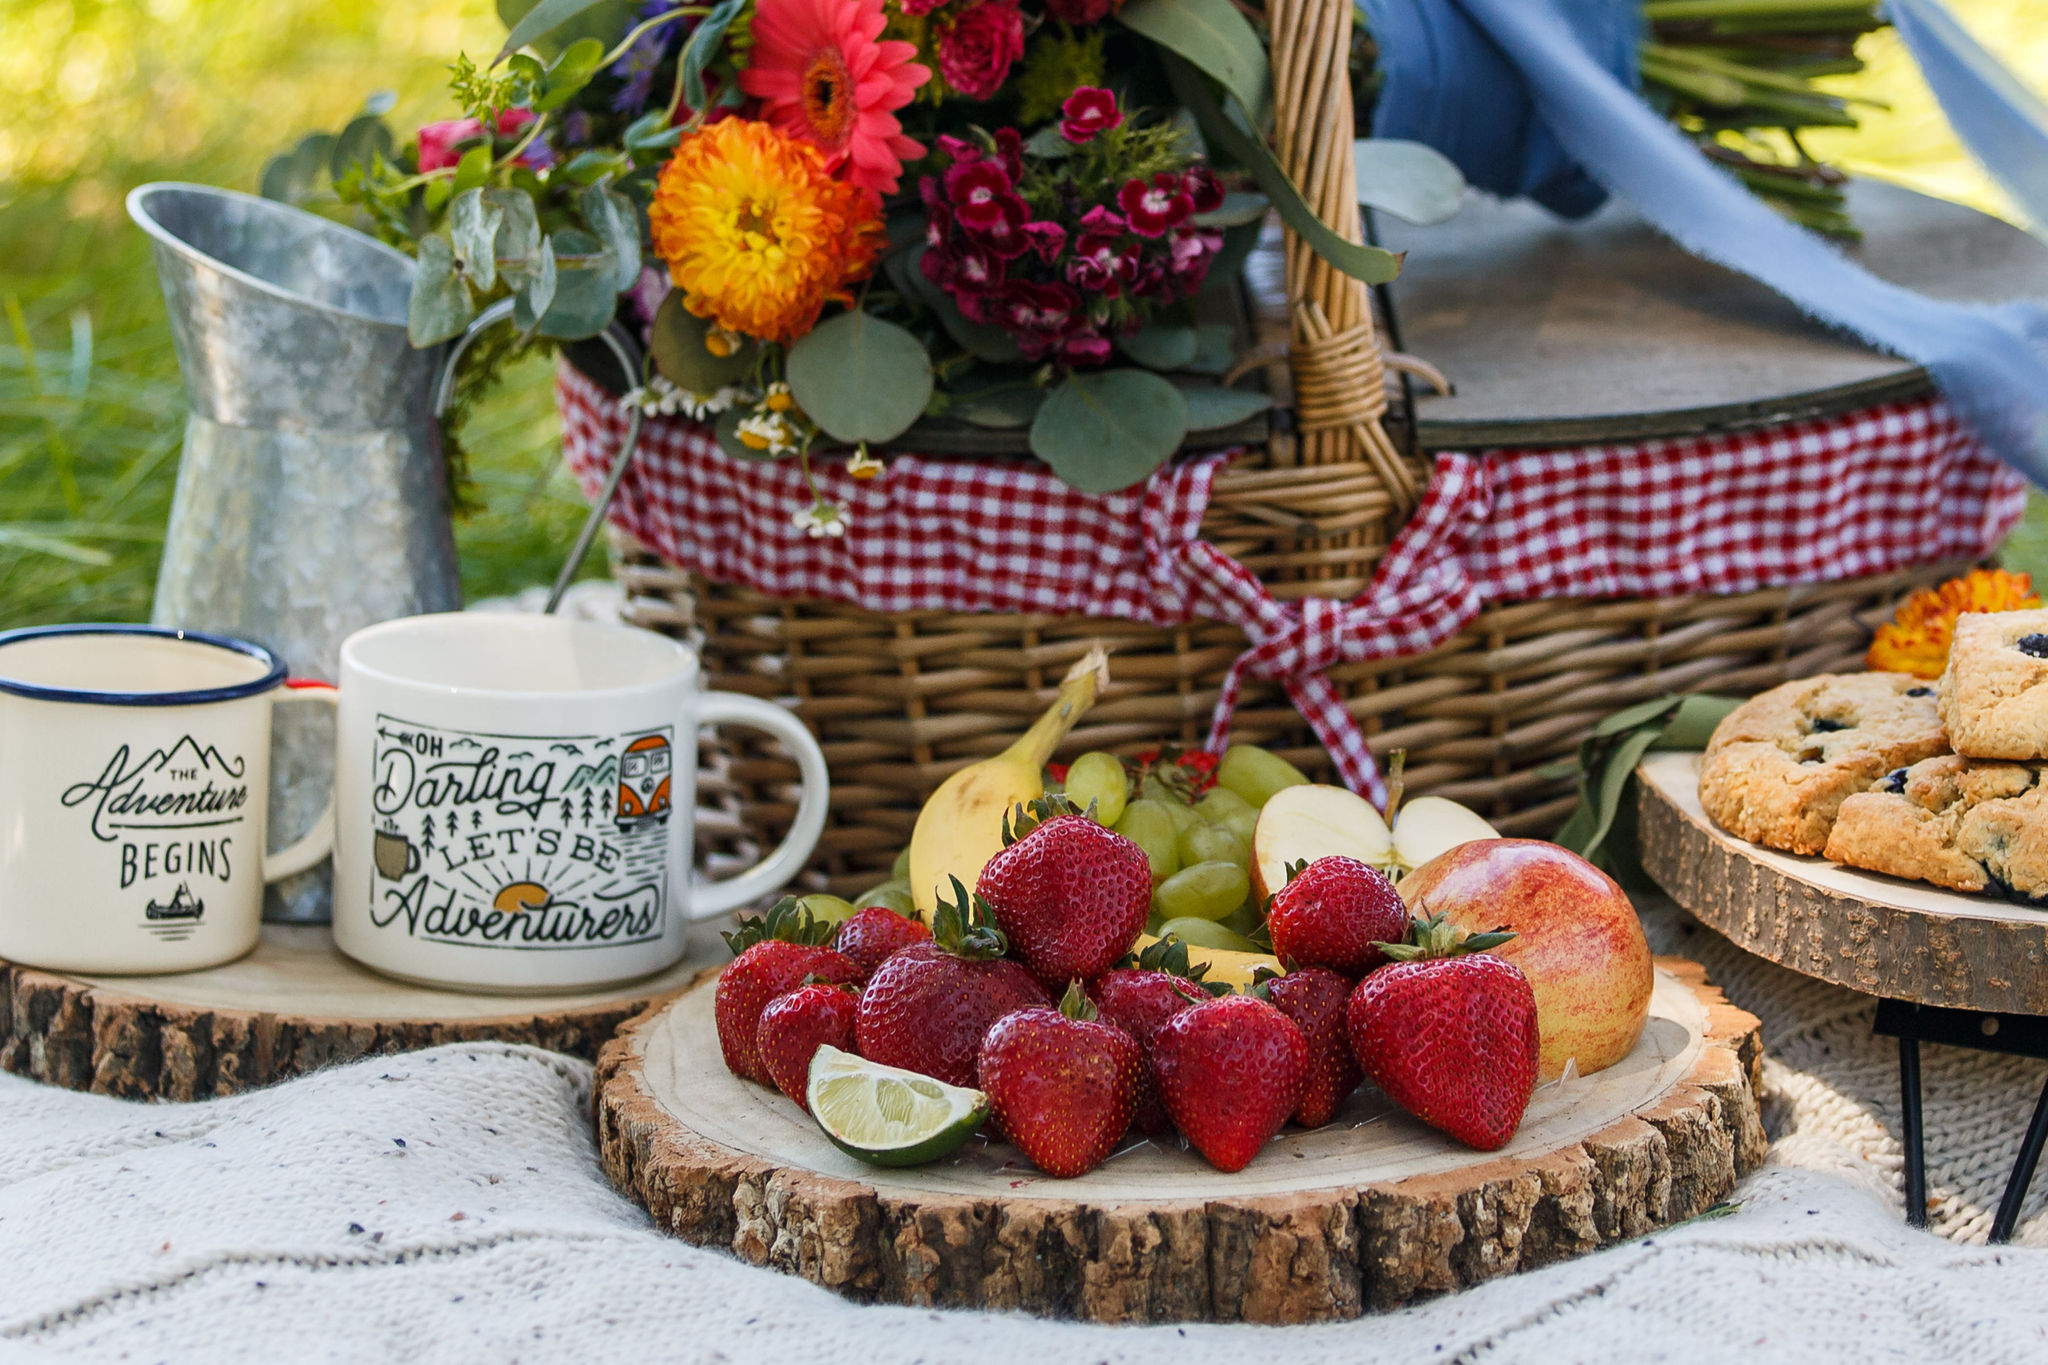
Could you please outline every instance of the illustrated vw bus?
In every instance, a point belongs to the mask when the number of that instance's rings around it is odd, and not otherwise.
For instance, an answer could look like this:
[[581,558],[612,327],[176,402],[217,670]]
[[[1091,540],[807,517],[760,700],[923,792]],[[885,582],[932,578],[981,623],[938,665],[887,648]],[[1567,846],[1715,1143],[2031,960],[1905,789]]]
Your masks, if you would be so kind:
[[630,832],[651,820],[666,824],[671,812],[671,780],[672,750],[666,735],[655,733],[635,739],[621,756],[618,775],[619,787],[615,817],[616,826],[621,833]]

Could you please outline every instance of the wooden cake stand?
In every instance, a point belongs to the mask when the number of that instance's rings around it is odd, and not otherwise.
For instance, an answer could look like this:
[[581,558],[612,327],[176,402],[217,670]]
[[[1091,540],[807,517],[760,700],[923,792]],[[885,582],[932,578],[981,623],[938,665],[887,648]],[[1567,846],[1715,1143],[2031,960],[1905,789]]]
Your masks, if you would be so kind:
[[[1725,833],[1708,818],[1698,801],[1698,753],[1653,753],[1637,769],[1640,858],[1644,867],[1685,910],[1744,949],[1803,974],[1879,997],[1874,1032],[1899,1040],[1907,1219],[1924,1226],[1926,1209],[1919,1061],[1921,1041],[2048,1059],[2048,911],[1841,867],[1822,859],[1775,852]],[[2048,1132],[2048,1086],[2043,1089],[1992,1226],[1991,1241],[2005,1242],[2013,1231]]]
[[545,996],[472,995],[411,985],[370,973],[335,950],[327,927],[264,924],[258,947],[245,957],[212,969],[161,976],[89,976],[52,972],[0,962],[0,1069],[60,1086],[135,1098],[187,1100],[234,1093],[363,1056],[475,1040],[519,1042],[592,1058],[620,1023],[687,984],[709,958],[690,959],[661,975],[605,991]]
[[601,1155],[613,1183],[645,1204],[663,1229],[868,1301],[1029,1311],[1109,1322],[1232,1320],[1277,1323],[1349,1317],[1579,1254],[1708,1209],[1764,1155],[1755,1094],[1758,1021],[1728,1005],[1693,963],[1663,959],[1644,1040],[1623,1063],[1590,1077],[1539,1087],[1516,1138],[1502,1153],[1475,1154],[1394,1109],[1368,1087],[1329,1126],[1310,1132],[1288,1129],[1243,1172],[1222,1175],[1179,1146],[1137,1142],[1078,1180],[1047,1178],[1010,1147],[978,1138],[950,1158],[923,1168],[881,1171],[843,1155],[789,1099],[733,1077],[722,1064],[713,1021],[713,977],[624,1026],[599,1056],[596,1107]]

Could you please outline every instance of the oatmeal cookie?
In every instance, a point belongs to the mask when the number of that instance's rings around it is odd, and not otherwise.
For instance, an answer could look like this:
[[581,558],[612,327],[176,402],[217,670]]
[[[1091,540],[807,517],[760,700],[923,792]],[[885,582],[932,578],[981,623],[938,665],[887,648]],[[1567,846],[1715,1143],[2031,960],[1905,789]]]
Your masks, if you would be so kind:
[[1848,797],[1842,804],[1824,855],[1845,865],[1969,892],[1991,889],[2015,899],[2036,900],[2048,895],[2048,788],[2041,765],[1974,760],[1947,754],[1889,773],[1873,790]]
[[1708,815],[1730,833],[1766,846],[1806,855],[1822,851],[1842,802],[1894,770],[1948,751],[1932,686],[1903,673],[1821,675],[1781,685],[1748,701],[1722,720],[1704,751],[1699,796]]
[[1939,683],[1938,708],[1955,752],[1978,759],[2048,760],[2048,609],[1991,613],[1968,613],[1957,617],[1948,665]]

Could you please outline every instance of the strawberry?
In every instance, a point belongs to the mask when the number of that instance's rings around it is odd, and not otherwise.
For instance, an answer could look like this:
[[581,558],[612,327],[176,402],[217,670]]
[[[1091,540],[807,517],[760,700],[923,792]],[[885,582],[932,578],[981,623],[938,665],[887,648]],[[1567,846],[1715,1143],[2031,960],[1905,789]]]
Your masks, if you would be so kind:
[[1509,961],[1484,951],[1513,937],[1505,931],[1466,936],[1440,916],[1415,925],[1408,943],[1379,945],[1395,962],[1360,981],[1347,1004],[1346,1025],[1352,1049],[1362,1069],[1392,1101],[1426,1123],[1477,1150],[1492,1151],[1504,1146],[1516,1131],[1536,1082],[1540,1048],[1534,992],[1523,973]]
[[1374,944],[1405,939],[1410,913],[1388,879],[1377,870],[1355,859],[1335,856],[1320,858],[1293,876],[1270,900],[1266,924],[1275,955],[1292,968],[1318,965],[1355,979],[1383,963],[1385,957]]
[[977,1053],[989,1028],[1005,1015],[1020,1009],[1051,1005],[1051,998],[1024,964],[1003,958],[1008,946],[1000,929],[990,923],[986,905],[968,894],[956,877],[953,901],[942,899],[933,916],[932,941],[913,944],[885,960],[862,990],[855,1031],[860,1055],[876,1062],[916,1071],[952,1085],[975,1086]]
[[1228,995],[1193,1006],[1170,1017],[1153,1033],[1152,1072],[1168,1116],[1203,1156],[1219,1170],[1232,1173],[1245,1167],[1298,1107],[1308,1071],[1308,1045],[1297,1025],[1272,1004],[1248,995]]
[[755,1042],[762,1066],[777,1087],[808,1113],[807,1088],[811,1059],[819,1046],[827,1044],[848,1052],[856,1050],[854,1040],[858,998],[855,992],[843,986],[816,982],[802,985],[770,1001],[760,1013]]
[[1261,968],[1262,977],[1253,991],[1290,1018],[1301,1031],[1308,1045],[1308,1067],[1301,1098],[1292,1118],[1304,1128],[1316,1128],[1328,1122],[1361,1081],[1361,1071],[1353,1055],[1346,1031],[1346,1008],[1352,988],[1350,980],[1324,967],[1307,967],[1282,975]]
[[1078,981],[1072,982],[1059,1007],[1022,1009],[1003,1016],[988,1032],[980,1047],[977,1068],[981,1088],[988,1094],[992,1114],[1008,1138],[1041,1170],[1062,1178],[1083,1175],[1106,1159],[1131,1122],[1145,1059],[1140,1045],[1122,1029],[1102,1021]]
[[1090,983],[1088,989],[1103,1019],[1130,1033],[1144,1051],[1148,1062],[1141,1079],[1132,1123],[1148,1137],[1163,1137],[1172,1131],[1172,1124],[1161,1104],[1150,1074],[1149,1061],[1152,1035],[1171,1016],[1228,988],[1199,980],[1207,964],[1189,967],[1186,945],[1171,937],[1148,945],[1132,966],[1118,966]]
[[860,909],[840,923],[833,941],[834,948],[851,959],[860,967],[863,979],[869,977],[889,956],[902,949],[931,938],[931,933],[921,921],[878,905]]
[[823,946],[834,926],[818,919],[794,897],[784,897],[763,917],[743,917],[736,931],[722,935],[736,956],[720,975],[715,992],[714,1015],[724,1061],[733,1074],[771,1086],[776,1083],[762,1064],[755,1042],[760,1013],[769,1002],[814,976],[828,982],[847,983],[860,979],[860,967],[843,955]]
[[1151,908],[1152,881],[1149,861],[1140,846],[1074,811],[1071,802],[1058,798],[1032,803],[1041,821],[991,858],[980,874],[975,894],[988,902],[998,926],[1039,979],[1054,983],[1101,975],[1128,951],[1143,931]]

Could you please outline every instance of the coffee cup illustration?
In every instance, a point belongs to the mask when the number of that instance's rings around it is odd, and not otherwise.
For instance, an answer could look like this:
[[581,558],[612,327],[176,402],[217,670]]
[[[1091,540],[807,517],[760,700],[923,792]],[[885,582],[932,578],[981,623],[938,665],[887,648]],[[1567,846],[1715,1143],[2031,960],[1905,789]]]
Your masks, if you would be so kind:
[[379,872],[385,879],[396,880],[418,871],[420,863],[420,853],[403,834],[391,829],[378,829],[374,836],[373,859]]

